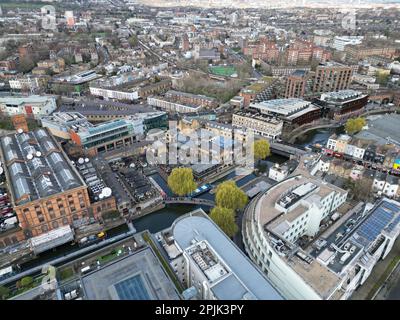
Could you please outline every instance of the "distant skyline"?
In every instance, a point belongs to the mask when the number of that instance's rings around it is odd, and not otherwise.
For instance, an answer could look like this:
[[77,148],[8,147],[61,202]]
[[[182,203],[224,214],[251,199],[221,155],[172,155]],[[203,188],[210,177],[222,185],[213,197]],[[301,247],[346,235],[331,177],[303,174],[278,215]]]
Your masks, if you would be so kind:
[[262,0],[137,0],[137,2],[145,5],[161,7],[184,6],[214,8],[232,7],[235,8],[279,8],[302,7],[340,7],[340,8],[347,7],[353,7],[366,8],[380,6],[393,6],[400,7],[400,0],[290,0],[292,1],[284,0],[274,0],[270,1]]

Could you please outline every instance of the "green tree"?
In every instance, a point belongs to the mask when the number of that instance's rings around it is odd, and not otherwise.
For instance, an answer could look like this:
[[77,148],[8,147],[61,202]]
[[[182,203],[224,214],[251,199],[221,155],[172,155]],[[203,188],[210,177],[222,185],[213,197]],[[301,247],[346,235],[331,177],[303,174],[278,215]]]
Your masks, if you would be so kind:
[[136,36],[134,35],[132,35],[128,40],[129,44],[133,47],[136,47],[138,43],[138,40]]
[[360,131],[366,124],[366,122],[364,118],[358,117],[359,118],[354,118],[348,119],[345,125],[345,129],[347,133],[352,135],[353,134]]
[[248,197],[241,189],[237,187],[236,183],[231,180],[230,181],[226,181],[218,185],[216,192],[216,198],[215,196],[217,206],[234,210],[240,209],[244,208],[248,201]]
[[391,75],[383,72],[377,72],[376,75],[376,82],[381,85],[384,86],[386,86],[389,80],[390,76]]
[[373,182],[372,179],[363,179],[353,180],[350,177],[346,182],[345,184],[345,188],[349,189],[352,198],[358,201],[366,201],[370,200],[372,193],[372,186]]
[[25,276],[27,277],[22,278],[20,282],[22,287],[30,287],[28,286],[32,285],[33,282],[33,278],[29,276]]
[[4,300],[7,299],[7,298],[10,293],[10,289],[7,288],[3,286],[0,286],[0,300]]
[[28,57],[23,57],[19,62],[18,69],[20,72],[27,73],[31,71],[35,66],[35,64],[32,58],[27,56]]
[[235,221],[235,215],[233,210],[231,209],[219,207],[217,206],[212,209],[210,214],[210,218],[223,230],[225,234],[232,238],[238,231],[239,229]]
[[174,193],[180,196],[186,195],[194,191],[197,186],[194,180],[192,169],[188,168],[174,168],[168,178],[168,185]]
[[270,149],[270,145],[268,141],[264,139],[262,139],[254,142],[253,149],[254,147],[254,157],[257,161],[258,160],[264,159],[271,154]]

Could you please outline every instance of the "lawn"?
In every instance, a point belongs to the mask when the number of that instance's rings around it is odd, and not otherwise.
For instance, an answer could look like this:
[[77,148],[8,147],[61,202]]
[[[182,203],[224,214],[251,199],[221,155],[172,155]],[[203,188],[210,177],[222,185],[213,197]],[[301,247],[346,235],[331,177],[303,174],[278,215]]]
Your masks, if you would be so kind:
[[74,275],[74,271],[73,271],[72,267],[70,267],[65,269],[64,269],[59,272],[60,281],[61,280],[65,280],[70,278]]
[[158,249],[156,245],[155,245],[150,237],[146,232],[144,235],[143,233],[143,238],[151,247],[157,256],[163,267],[179,292],[181,293],[183,292],[183,288],[181,284],[177,278],[175,273],[174,272],[171,267],[161,254]]
[[123,252],[123,247],[121,246],[112,250],[110,253],[100,257],[98,260],[99,260],[101,264],[103,264],[109,262],[113,260],[117,257],[119,256],[118,253],[119,251]]
[[237,73],[236,68],[232,66],[213,66],[209,68],[210,73],[220,76],[226,76],[228,77],[234,74],[235,73]]

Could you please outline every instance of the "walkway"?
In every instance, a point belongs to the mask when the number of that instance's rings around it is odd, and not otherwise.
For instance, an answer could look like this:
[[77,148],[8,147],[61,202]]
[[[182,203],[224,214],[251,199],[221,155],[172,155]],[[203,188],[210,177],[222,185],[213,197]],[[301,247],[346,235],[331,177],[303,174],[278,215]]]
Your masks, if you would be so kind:
[[209,200],[201,198],[181,197],[177,197],[173,198],[166,198],[164,201],[165,204],[188,204],[203,205],[212,207],[215,205],[214,201]]

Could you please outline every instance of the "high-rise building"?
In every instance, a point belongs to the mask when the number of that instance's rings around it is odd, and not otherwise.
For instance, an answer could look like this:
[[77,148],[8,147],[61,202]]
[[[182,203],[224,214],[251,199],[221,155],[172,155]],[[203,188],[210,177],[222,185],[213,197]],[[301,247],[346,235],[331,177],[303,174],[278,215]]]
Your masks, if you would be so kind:
[[286,79],[284,98],[302,98],[304,95],[307,81],[306,72],[302,70],[296,70],[293,74],[289,75]]
[[313,91],[314,93],[321,92],[330,92],[348,89],[351,82],[352,68],[348,66],[333,62],[329,62],[324,64],[319,65],[316,69],[314,81]]

